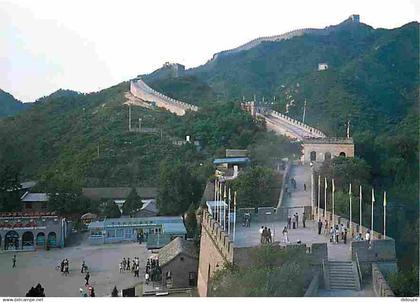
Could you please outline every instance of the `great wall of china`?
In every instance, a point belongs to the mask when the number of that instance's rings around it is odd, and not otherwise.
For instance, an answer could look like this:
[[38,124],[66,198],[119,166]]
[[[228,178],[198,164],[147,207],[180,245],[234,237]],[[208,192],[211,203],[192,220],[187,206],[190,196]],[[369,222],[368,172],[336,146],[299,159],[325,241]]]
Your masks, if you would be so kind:
[[[185,114],[188,110],[193,111],[198,111],[198,107],[169,97],[161,93],[156,91],[147,85],[142,79],[137,79],[130,82],[130,93],[141,101],[156,105],[158,107],[163,108],[171,112],[181,116]],[[132,101],[131,103],[136,104]]]
[[[323,29],[309,28],[305,28],[293,30],[283,34],[270,36],[260,37],[252,40],[244,44],[232,49],[227,50],[214,54],[210,62],[215,60],[222,55],[228,55],[236,53],[241,51],[248,50],[264,42],[275,42],[289,39],[307,34],[327,35],[332,31],[336,29],[337,26],[330,26]],[[348,19],[343,22],[350,22],[358,23],[360,19],[358,15],[351,15]]]

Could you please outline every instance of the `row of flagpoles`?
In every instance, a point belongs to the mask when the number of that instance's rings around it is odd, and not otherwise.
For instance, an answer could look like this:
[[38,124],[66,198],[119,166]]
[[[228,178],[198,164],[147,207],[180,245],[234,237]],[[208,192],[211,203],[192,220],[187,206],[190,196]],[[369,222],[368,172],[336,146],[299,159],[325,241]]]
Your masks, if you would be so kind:
[[[334,179],[331,179],[332,187],[331,194],[332,218],[332,222],[335,226],[335,198],[334,200],[335,186]],[[384,238],[386,238],[386,214],[387,198],[386,191],[384,191],[383,200],[383,230]],[[318,222],[320,217],[321,188],[321,177],[322,176],[318,175],[318,180],[317,217]],[[372,186],[371,195],[371,229],[373,232],[374,224],[374,210],[375,196],[374,189]],[[362,226],[362,184],[359,187],[359,225]],[[327,192],[328,184],[326,176],[324,179],[324,216],[325,218],[327,207]],[[349,220],[352,221],[352,185],[350,182],[349,187]],[[312,175],[311,186],[313,191],[314,186],[313,173]],[[350,223],[350,234],[352,230],[352,225]],[[314,195],[312,191],[312,200],[313,201]],[[313,207],[315,206],[312,201]]]
[[[217,222],[222,226],[223,230],[227,231],[229,237],[232,233],[232,240],[235,241],[236,227],[236,191],[231,194],[231,189],[227,187],[226,183],[220,182],[216,177],[215,182],[214,195],[215,207],[215,211],[216,212],[212,213]],[[233,221],[231,221],[231,206],[233,203]],[[227,222],[226,220],[226,205],[228,214],[227,216]],[[231,225],[233,223],[233,231]],[[228,226],[226,228],[226,221]]]

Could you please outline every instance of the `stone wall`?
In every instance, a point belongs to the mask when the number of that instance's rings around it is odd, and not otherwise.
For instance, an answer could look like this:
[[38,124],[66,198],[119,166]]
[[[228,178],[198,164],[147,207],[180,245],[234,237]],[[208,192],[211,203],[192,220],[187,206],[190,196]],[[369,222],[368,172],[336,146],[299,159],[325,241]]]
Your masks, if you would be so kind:
[[315,272],[314,276],[309,286],[304,295],[304,297],[317,297],[318,295],[318,291],[320,287],[321,279],[321,274],[318,270],[317,272]]
[[131,81],[130,86],[130,92],[136,97],[147,102],[154,103],[157,107],[164,108],[171,112],[181,116],[185,114],[187,110],[196,111],[198,110],[198,107],[190,104],[173,99],[161,93],[156,91],[151,88],[145,83],[140,79],[135,81]]
[[379,268],[376,264],[372,264],[372,282],[374,291],[377,297],[392,297],[395,295],[394,294],[383,275]]
[[[364,226],[359,226],[359,224],[352,222],[350,223],[349,219],[342,217],[338,215],[334,215],[334,220],[334,224],[342,224],[347,227],[348,231],[349,231],[348,236],[350,237],[354,237],[359,232],[361,232],[363,236],[364,235],[366,234],[367,230],[369,230],[369,228],[368,228]],[[320,207],[319,212],[321,221],[324,223],[325,219],[327,219],[329,223],[330,226],[332,224],[333,218],[332,212],[328,211],[324,211],[325,210],[321,208]],[[370,229],[371,233],[372,239],[374,239],[378,240],[383,239],[383,235],[380,233],[376,231],[371,231]],[[317,220],[317,206],[313,210],[314,219]],[[350,224],[351,226],[351,234],[350,231]],[[324,216],[324,212],[325,212],[325,218]],[[392,239],[393,238],[387,237],[388,238]],[[320,203],[323,204],[323,201]],[[316,201],[315,204],[316,205]]]
[[360,262],[371,262],[392,261],[396,261],[395,241],[391,238],[379,240],[372,240],[370,246],[367,241],[351,241],[351,248],[352,258],[356,257],[356,252]]
[[346,157],[354,157],[354,143],[335,142],[331,141],[330,143],[324,143],[320,142],[318,143],[315,141],[310,142],[306,140],[303,145],[303,160],[306,164],[311,161],[311,152],[316,152],[316,162],[323,162],[325,159],[327,154],[329,153],[329,157],[333,158],[340,156],[340,153],[344,152]]
[[199,296],[203,297],[207,296],[209,283],[211,278],[216,271],[223,268],[226,265],[233,264],[233,244],[227,235],[218,224],[205,209],[203,212],[201,225],[202,229],[201,233],[198,278],[198,283],[197,287]]

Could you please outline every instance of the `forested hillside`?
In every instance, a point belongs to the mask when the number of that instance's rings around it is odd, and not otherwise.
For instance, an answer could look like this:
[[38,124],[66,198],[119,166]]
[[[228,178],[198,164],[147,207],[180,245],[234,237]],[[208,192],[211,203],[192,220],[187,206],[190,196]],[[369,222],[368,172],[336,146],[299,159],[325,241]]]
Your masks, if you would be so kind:
[[29,107],[30,105],[31,104],[26,104],[21,102],[17,100],[10,94],[0,89],[0,118],[3,117],[12,116],[25,109]]
[[[309,34],[278,42],[265,42],[249,50],[220,56],[215,60],[185,72],[195,82],[200,81],[201,85],[208,85],[219,100],[242,99],[252,100],[256,96],[257,100],[267,106],[301,120],[305,101],[307,105],[305,122],[323,131],[330,136],[346,136],[346,122],[350,121],[351,136],[355,139],[356,157],[363,160],[358,167],[366,170],[353,174],[355,181],[369,180],[366,185],[373,186],[379,191],[386,190],[389,196],[388,207],[390,214],[389,235],[396,239],[399,256],[406,266],[418,262],[418,257],[411,258],[408,251],[418,250],[419,155],[418,151],[419,65],[419,22],[412,22],[395,29],[375,29],[365,24],[346,21],[336,27],[334,31],[318,35]],[[172,81],[181,82],[183,78],[149,81],[150,85],[169,92],[175,98],[185,94],[184,87],[168,84]],[[328,63],[329,70],[317,71],[318,63]],[[164,80],[166,85],[159,85]],[[406,236],[413,231],[413,236]],[[185,76],[184,81],[190,80]]]

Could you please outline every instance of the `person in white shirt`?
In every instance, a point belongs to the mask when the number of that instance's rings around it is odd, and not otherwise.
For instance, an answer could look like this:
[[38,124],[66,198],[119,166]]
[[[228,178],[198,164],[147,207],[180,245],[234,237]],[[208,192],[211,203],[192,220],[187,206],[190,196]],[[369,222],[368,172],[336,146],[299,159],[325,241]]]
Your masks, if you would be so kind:
[[369,229],[366,233],[365,237],[366,241],[370,244],[370,233]]
[[284,243],[288,243],[289,242],[288,238],[288,234],[287,227],[285,226],[282,232],[283,236],[283,241]]
[[261,226],[260,230],[259,228],[260,238],[260,243],[263,243],[263,236],[264,226]]

